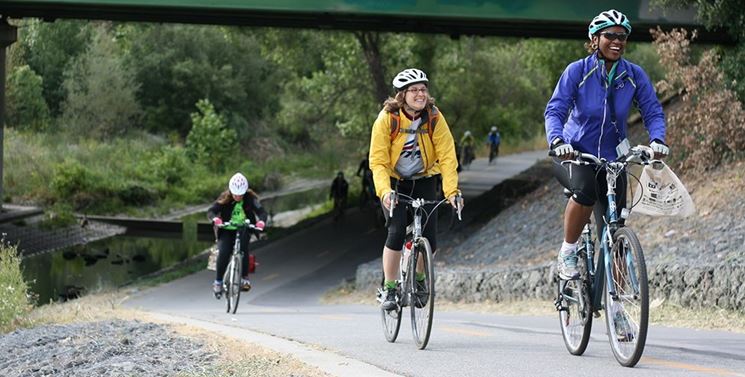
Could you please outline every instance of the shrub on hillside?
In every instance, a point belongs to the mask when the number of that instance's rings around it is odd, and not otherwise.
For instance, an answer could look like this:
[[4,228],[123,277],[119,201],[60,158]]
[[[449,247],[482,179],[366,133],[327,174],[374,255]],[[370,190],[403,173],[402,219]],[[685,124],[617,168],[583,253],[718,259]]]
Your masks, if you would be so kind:
[[21,259],[18,255],[17,247],[6,243],[3,238],[0,242],[0,332],[4,332],[12,327],[15,320],[27,312],[30,308],[27,293],[28,287],[22,276],[21,265]]
[[657,84],[659,91],[664,94],[675,93],[679,94],[683,104],[681,108],[669,114],[667,140],[671,147],[671,159],[680,170],[699,172],[715,168],[725,161],[742,157],[742,152],[745,148],[745,111],[733,92],[726,87],[723,74],[718,65],[719,57],[714,50],[706,50],[696,64],[690,57],[690,42],[695,36],[695,31],[690,38],[685,30],[673,30],[669,32],[663,32],[659,29],[651,30],[662,65],[667,68],[666,78]]
[[226,161],[236,157],[237,147],[237,136],[236,131],[227,127],[224,117],[216,113],[214,106],[206,98],[198,101],[196,106],[199,111],[191,114],[192,124],[192,128],[187,137],[186,142],[186,147],[190,156],[194,161],[205,164],[214,169],[224,167]]

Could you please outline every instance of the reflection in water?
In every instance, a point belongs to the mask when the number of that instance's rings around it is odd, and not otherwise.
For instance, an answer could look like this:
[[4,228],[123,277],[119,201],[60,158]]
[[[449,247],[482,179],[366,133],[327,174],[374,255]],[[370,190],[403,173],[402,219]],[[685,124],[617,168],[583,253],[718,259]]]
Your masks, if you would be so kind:
[[173,265],[206,249],[211,243],[189,240],[149,238],[125,236],[119,236],[69,248],[61,251],[24,258],[22,262],[25,278],[29,283],[31,291],[38,296],[38,303],[43,304],[53,300],[63,300],[76,297],[81,294],[103,288],[117,287],[139,277]]

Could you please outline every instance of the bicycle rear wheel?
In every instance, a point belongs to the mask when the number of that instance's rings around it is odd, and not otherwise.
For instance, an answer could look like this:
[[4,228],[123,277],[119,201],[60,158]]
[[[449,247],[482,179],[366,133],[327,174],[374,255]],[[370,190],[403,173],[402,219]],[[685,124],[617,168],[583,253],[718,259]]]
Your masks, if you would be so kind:
[[410,288],[410,301],[412,331],[414,339],[418,349],[424,349],[427,345],[430,337],[433,318],[434,303],[435,295],[435,280],[433,256],[430,244],[426,238],[420,237],[414,247],[415,255],[414,262],[422,260],[424,267],[425,278],[423,282],[417,282],[416,275],[416,265],[419,263],[409,263],[408,269],[411,278],[406,280],[411,284]]
[[225,293],[226,297],[226,312],[229,313],[235,314],[237,309],[241,290],[241,280],[242,276],[241,271],[241,256],[237,254],[232,256],[224,280],[226,287]]
[[[578,250],[578,268],[581,273],[580,279],[567,281],[565,280],[559,280],[558,285],[558,303],[560,325],[565,345],[570,354],[579,356],[584,353],[588,344],[590,337],[592,325],[592,305],[590,295],[590,284],[586,266],[586,249],[583,247]],[[587,244],[582,239],[582,245]]]
[[642,355],[646,341],[648,322],[648,285],[646,265],[641,245],[635,233],[630,228],[621,228],[613,235],[614,241],[611,253],[612,258],[610,275],[613,282],[613,292],[608,292],[608,288],[605,289],[605,314],[610,344],[615,357],[620,364],[627,367],[632,367],[636,365]]

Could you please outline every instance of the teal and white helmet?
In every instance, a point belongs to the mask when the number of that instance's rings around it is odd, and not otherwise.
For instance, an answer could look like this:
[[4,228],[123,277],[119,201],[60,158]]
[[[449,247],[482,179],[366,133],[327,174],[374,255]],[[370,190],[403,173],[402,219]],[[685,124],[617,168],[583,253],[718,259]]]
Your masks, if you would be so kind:
[[622,13],[616,10],[612,9],[611,10],[603,11],[590,22],[588,29],[588,38],[591,39],[594,34],[603,29],[613,26],[621,26],[625,28],[630,35],[631,31],[631,26],[627,17]]

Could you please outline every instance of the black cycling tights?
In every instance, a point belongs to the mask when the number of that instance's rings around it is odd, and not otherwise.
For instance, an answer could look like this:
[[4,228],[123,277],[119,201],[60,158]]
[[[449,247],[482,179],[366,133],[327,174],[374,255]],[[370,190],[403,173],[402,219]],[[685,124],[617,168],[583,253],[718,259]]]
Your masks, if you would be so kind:
[[[406,234],[406,227],[413,217],[410,210],[408,210],[409,206],[399,203],[394,209],[392,218],[388,219],[388,234],[385,245],[389,249],[398,251],[402,250]],[[438,176],[423,178],[415,180],[401,180],[391,179],[391,187],[395,188],[398,184],[398,192],[416,198],[423,198],[426,200],[436,200],[437,196],[436,192]],[[427,238],[431,246],[433,253],[436,249],[437,215],[436,211],[431,214],[423,231],[423,236]],[[435,205],[425,205],[425,209],[429,213]],[[383,208],[387,218],[389,213]],[[423,224],[428,219],[422,218]]]
[[[584,165],[580,166],[567,164],[562,166],[558,158],[554,158],[553,170],[554,175],[561,185],[573,192],[572,200],[584,206],[594,206],[594,213],[596,221],[598,236],[602,230],[603,218],[606,213],[608,205],[607,200],[607,189],[606,170],[590,165]],[[626,207],[626,200],[627,174],[621,174],[616,181],[616,191],[617,215],[619,215],[621,209]],[[569,178],[569,169],[571,166],[571,181]]]

